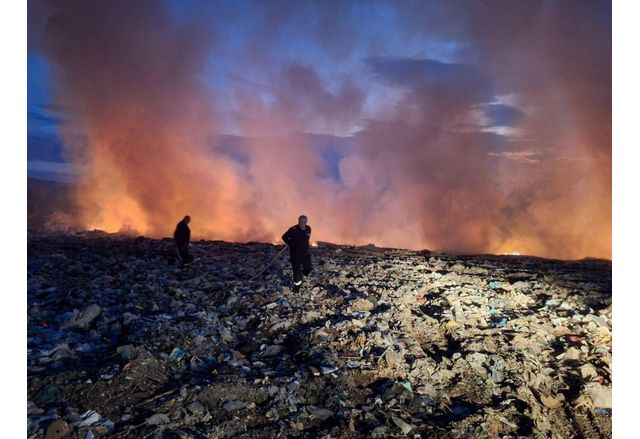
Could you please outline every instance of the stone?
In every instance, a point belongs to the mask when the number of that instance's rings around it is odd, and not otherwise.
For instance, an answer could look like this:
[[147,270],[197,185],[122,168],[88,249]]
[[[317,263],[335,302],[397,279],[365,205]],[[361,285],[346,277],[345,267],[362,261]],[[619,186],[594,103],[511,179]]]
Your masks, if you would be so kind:
[[585,385],[584,392],[592,401],[595,407],[600,408],[605,408],[612,409],[612,391],[611,387],[606,386],[596,383],[589,383]]
[[587,321],[592,322],[598,326],[602,327],[609,328],[609,326],[605,318],[591,314],[590,314],[585,317],[586,322]]
[[581,354],[580,350],[579,350],[574,347],[572,347],[566,350],[565,353],[559,355],[557,359],[561,359],[566,362],[569,361],[575,361],[580,360]]
[[275,356],[279,354],[283,351],[283,347],[279,345],[270,345],[272,346],[268,346],[262,351],[262,355],[265,357],[271,357]]
[[92,410],[87,411],[81,415],[82,420],[75,425],[80,428],[83,427],[88,427],[100,421],[101,417],[98,413]]
[[459,328],[460,326],[457,322],[453,320],[450,320],[446,322],[445,327],[448,331],[453,331]]
[[56,420],[50,424],[46,431],[45,439],[60,439],[67,435],[71,430],[70,426],[63,420]]
[[205,414],[206,410],[205,406],[204,405],[197,401],[193,402],[187,406],[187,409],[193,414],[197,416],[201,416]]
[[131,359],[134,354],[136,349],[135,349],[134,345],[130,344],[126,345],[124,345],[116,347],[116,352],[120,355],[122,359],[127,360]]
[[224,409],[229,412],[237,410],[243,408],[247,404],[243,401],[235,400],[230,400],[232,401],[227,401],[223,406]]
[[564,395],[560,394],[555,397],[542,394],[541,394],[540,398],[545,407],[552,409],[558,409],[563,406],[562,405],[564,400]]
[[301,319],[302,323],[308,323],[316,320],[320,318],[321,316],[320,312],[314,311],[309,311],[304,314]]
[[169,417],[165,414],[161,413],[157,413],[147,418],[145,422],[149,425],[163,425],[171,423]]
[[585,364],[579,368],[582,378],[588,381],[589,381],[597,377],[598,373],[594,366],[590,364]]
[[328,409],[322,407],[318,407],[311,405],[305,407],[305,409],[309,414],[311,416],[315,418],[318,418],[323,420],[334,416],[335,414],[334,412]]
[[401,429],[401,430],[405,435],[409,433],[412,429],[413,427],[398,417],[394,416],[392,416],[392,420],[397,427]]
[[91,304],[83,309],[81,312],[74,310],[74,314],[70,318],[66,320],[61,329],[66,329],[73,328],[84,329],[88,328],[93,321],[99,316],[102,311],[101,307],[96,304]]
[[353,301],[352,301],[350,306],[352,311],[356,312],[363,311],[368,311],[372,310],[374,306],[373,305],[370,301],[363,298],[358,298]]

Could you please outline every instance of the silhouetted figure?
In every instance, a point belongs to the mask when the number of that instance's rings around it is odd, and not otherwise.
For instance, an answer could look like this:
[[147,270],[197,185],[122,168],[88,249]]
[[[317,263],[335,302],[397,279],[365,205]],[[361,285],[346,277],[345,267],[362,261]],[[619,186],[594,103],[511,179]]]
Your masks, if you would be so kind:
[[182,267],[186,266],[190,264],[192,260],[191,256],[189,252],[190,230],[188,226],[190,220],[190,216],[185,216],[177,225],[174,233],[174,237],[176,244],[177,251],[181,261]]
[[309,247],[309,242],[311,234],[311,227],[307,225],[307,216],[301,215],[298,219],[298,224],[293,226],[282,236],[282,240],[287,244],[290,250],[290,258],[293,270],[294,280],[294,289],[301,285],[303,276],[307,276],[311,272],[312,268]]

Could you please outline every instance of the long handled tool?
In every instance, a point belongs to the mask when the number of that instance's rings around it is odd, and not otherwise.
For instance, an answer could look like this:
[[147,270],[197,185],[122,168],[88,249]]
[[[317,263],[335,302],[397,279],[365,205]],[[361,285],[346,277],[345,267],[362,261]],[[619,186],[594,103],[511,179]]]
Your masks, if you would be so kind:
[[190,249],[195,250],[201,253],[202,254],[209,256],[211,255],[208,251],[198,247],[198,246],[191,244],[190,247]]
[[[202,254],[209,256],[210,254],[209,252],[196,246],[192,244],[187,246],[189,249],[194,250]],[[179,261],[183,262],[183,259],[180,253],[178,246],[176,245],[175,247],[177,256]],[[195,259],[196,258],[192,258],[192,263]]]
[[272,259],[261,271],[249,279],[250,282],[262,274],[280,257],[284,251],[288,246],[285,243],[285,245]]

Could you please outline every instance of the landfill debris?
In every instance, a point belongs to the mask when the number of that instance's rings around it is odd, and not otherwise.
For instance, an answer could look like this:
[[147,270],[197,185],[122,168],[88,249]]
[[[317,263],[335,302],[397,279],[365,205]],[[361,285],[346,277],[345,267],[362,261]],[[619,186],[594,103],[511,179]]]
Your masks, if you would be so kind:
[[263,352],[263,356],[266,357],[273,357],[279,354],[283,351],[283,347],[278,345],[273,345],[266,347]]
[[150,425],[159,425],[168,424],[170,421],[169,417],[165,414],[161,413],[158,413],[153,415],[146,419],[146,423]]
[[310,405],[305,408],[308,413],[313,417],[318,418],[323,420],[333,416],[335,415],[334,412],[328,409],[320,407],[316,407],[312,405]]
[[491,322],[490,326],[493,328],[498,328],[503,326],[508,322],[508,318],[504,317],[494,316],[491,317]]
[[78,427],[87,427],[92,425],[100,421],[101,417],[100,414],[92,410],[90,410],[86,412],[80,417],[82,418],[79,422],[75,424]]
[[179,361],[183,359],[185,357],[186,353],[186,352],[179,348],[174,348],[170,354],[169,357],[177,361]]
[[68,424],[63,420],[56,420],[50,424],[46,431],[46,439],[58,439],[62,438],[70,432],[71,430]]
[[131,344],[126,344],[128,345],[119,346],[117,347],[116,352],[120,355],[122,359],[127,360],[131,359],[135,352],[135,347]]
[[40,415],[44,413],[44,410],[36,406],[33,402],[34,401],[28,401],[27,406],[27,414],[30,415]]
[[291,268],[285,257],[277,260],[257,278],[252,279],[283,247],[259,243],[193,242],[200,257],[186,271],[177,266],[173,241],[95,232],[72,233],[28,233],[27,425],[29,437],[272,437],[572,437],[611,438],[611,262],[599,260],[559,261],[523,256],[460,256],[365,246],[345,246],[323,243],[311,249],[315,270],[296,293],[291,288]]
[[557,396],[559,397],[547,396],[543,394],[540,399],[541,399],[542,403],[548,408],[553,409],[557,409],[562,407],[562,404],[564,400],[564,396],[562,395]]
[[402,430],[403,434],[407,434],[411,431],[413,427],[412,426],[401,419],[397,417],[393,416],[392,419],[395,425]]
[[247,404],[243,401],[242,401],[232,400],[234,401],[229,401],[224,404],[223,407],[226,411],[234,411],[244,407]]
[[594,406],[598,408],[612,409],[612,390],[610,387],[595,383],[590,383],[585,386],[585,390],[586,394],[590,397],[593,402]]
[[321,365],[320,370],[322,373],[323,374],[329,374],[337,371],[339,369],[335,366],[322,366]]
[[84,329],[88,328],[93,321],[99,316],[102,310],[100,306],[96,304],[92,304],[84,308],[81,312],[76,309],[73,310],[73,315],[66,320],[60,329],[66,329],[75,328]]

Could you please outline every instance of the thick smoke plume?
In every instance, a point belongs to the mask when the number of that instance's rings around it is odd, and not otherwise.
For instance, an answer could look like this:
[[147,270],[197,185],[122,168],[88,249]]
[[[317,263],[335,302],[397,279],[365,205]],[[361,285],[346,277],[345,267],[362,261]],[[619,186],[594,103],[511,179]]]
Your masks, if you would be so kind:
[[[380,14],[355,20],[354,8],[343,2],[325,2],[187,3],[187,12],[178,13],[159,1],[68,1],[30,3],[30,39],[55,63],[57,101],[77,110],[77,117],[65,123],[66,147],[72,161],[88,170],[77,191],[81,225],[110,231],[127,230],[151,236],[168,236],[181,216],[190,213],[195,238],[274,241],[302,212],[308,215],[317,240],[465,252],[515,252],[560,258],[611,257],[611,25],[609,4],[586,2],[426,2],[385,4],[386,22],[403,31],[407,45],[426,36],[459,44],[455,61],[422,52],[409,57],[396,55],[392,44],[363,28]],[[205,85],[212,66],[227,56],[223,23],[240,21],[249,10],[262,17],[242,37],[242,49],[232,59],[248,72],[261,71],[263,84],[248,80],[231,91]],[[273,54],[281,50],[280,28],[315,42],[328,63],[358,58],[356,70],[329,68],[330,74],[304,62],[275,63]],[[336,158],[329,162],[316,141],[324,136],[339,144]],[[232,114],[235,135],[229,135],[228,115]],[[86,133],[86,142],[75,142],[77,132]],[[330,178],[332,165],[339,176]]]

